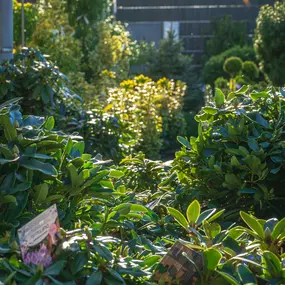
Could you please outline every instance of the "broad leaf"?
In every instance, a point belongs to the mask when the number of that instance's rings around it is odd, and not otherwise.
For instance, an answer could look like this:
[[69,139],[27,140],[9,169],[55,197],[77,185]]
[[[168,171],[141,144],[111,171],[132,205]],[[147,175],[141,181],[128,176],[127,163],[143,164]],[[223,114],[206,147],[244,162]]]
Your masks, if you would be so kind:
[[186,213],[187,219],[189,223],[189,224],[194,225],[198,219],[200,215],[200,205],[198,201],[196,200],[194,200],[188,207]]
[[222,257],[222,255],[218,250],[214,248],[212,248],[205,250],[203,253],[204,258],[204,262],[205,270],[212,271],[214,271],[217,267]]
[[263,239],[265,236],[262,225],[260,224],[256,218],[242,211],[240,213],[241,217],[246,224],[256,233],[257,233],[258,236]]
[[94,271],[91,276],[90,276],[86,282],[86,285],[100,285],[102,281],[103,277],[102,272],[100,271]]
[[183,214],[179,211],[173,208],[169,207],[167,209],[170,215],[183,227],[187,230],[188,228],[188,223],[186,219]]
[[277,239],[279,235],[282,235],[280,234],[284,233],[285,229],[285,218],[284,218],[278,222],[274,228],[272,232],[272,234],[271,234],[273,239]]
[[239,264],[237,270],[239,277],[242,282],[242,284],[247,285],[257,284],[257,281],[254,274],[247,268],[249,267],[242,264]]
[[184,146],[189,149],[191,149],[191,146],[188,140],[187,139],[180,136],[177,137],[178,142],[179,142]]
[[220,108],[225,102],[225,96],[221,89],[216,88],[215,91],[215,103],[218,108]]

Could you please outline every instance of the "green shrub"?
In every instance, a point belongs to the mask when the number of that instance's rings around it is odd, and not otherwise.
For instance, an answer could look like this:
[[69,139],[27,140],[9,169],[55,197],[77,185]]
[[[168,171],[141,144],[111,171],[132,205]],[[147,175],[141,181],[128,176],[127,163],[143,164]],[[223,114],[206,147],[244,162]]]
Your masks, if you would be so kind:
[[248,42],[246,32],[246,27],[245,23],[240,23],[234,22],[231,15],[227,15],[222,18],[215,20],[212,24],[212,31],[213,37],[206,42],[206,53],[210,56],[217,55],[235,46],[243,46],[249,43]]
[[[25,42],[29,43],[32,37],[33,32],[36,26],[37,16],[37,12],[34,4],[29,3],[25,3],[24,5],[25,19]],[[17,48],[18,47],[22,44],[21,26],[22,14],[22,3],[16,0],[13,0],[13,12],[14,38],[14,44]]]
[[[248,79],[249,78],[245,78],[244,75],[239,75],[235,77],[235,80],[237,84],[241,86],[249,84]],[[217,88],[219,88],[218,85]]]
[[159,156],[162,142],[166,145],[172,145],[177,135],[185,132],[185,122],[182,113],[182,100],[185,93],[185,84],[181,82],[175,82],[164,78],[156,82],[147,77],[141,76],[136,77],[132,80],[123,81],[120,88],[111,89],[108,95],[108,105],[106,109],[109,113],[119,118],[120,121],[127,124],[129,129],[135,136],[135,150],[139,150],[147,153],[149,157],[154,158]]
[[69,88],[69,83],[67,77],[59,71],[57,67],[46,59],[39,51],[32,49],[24,49],[19,53],[17,53],[11,61],[3,63],[0,67],[0,75],[1,73],[0,103],[16,98],[22,98],[21,107],[24,113],[31,113],[35,115],[53,115],[56,119],[57,127],[67,130],[71,132],[81,130],[84,118],[84,113],[82,109],[82,101],[81,97],[74,93]]
[[284,100],[282,94],[269,90],[247,94],[247,87],[244,88],[225,97],[221,90],[216,89],[215,104],[202,108],[200,114],[196,116],[196,120],[200,122],[198,138],[191,137],[190,141],[184,141],[184,146],[182,150],[176,153],[175,167],[180,181],[192,195],[210,204],[219,205],[236,212],[240,209],[249,209],[263,215],[269,211],[272,215],[283,216],[284,212],[282,205],[275,202],[284,199],[283,182],[284,169],[283,142],[283,135]]
[[243,61],[242,71],[243,75],[245,75],[248,79],[252,81],[256,81],[258,79],[259,75],[259,70],[257,66],[254,62],[249,61],[245,61],[244,63]]
[[[43,117],[29,116],[22,116],[18,106],[8,103],[0,108],[0,138],[1,142],[0,157],[1,188],[0,193],[1,200],[0,217],[0,281],[9,284],[42,284],[48,280],[61,284],[65,282],[92,284],[98,279],[104,282],[115,282],[141,284],[151,277],[151,266],[161,258],[163,247],[155,247],[156,242],[152,243],[146,238],[134,233],[135,224],[141,222],[146,216],[148,221],[154,213],[142,206],[134,203],[127,203],[129,196],[117,180],[125,174],[114,168],[102,167],[106,163],[101,161],[100,155],[92,159],[90,155],[84,153],[84,144],[79,137],[68,136],[61,132],[53,131],[54,121],[50,116],[46,121]],[[55,253],[56,261],[52,266],[46,269],[41,265],[26,265],[21,259],[16,237],[16,230],[54,203],[56,203],[62,228],[61,233],[61,239]],[[147,260],[152,255],[156,256],[152,262],[139,266],[134,260]],[[135,236],[132,244],[128,244],[131,230]],[[155,248],[146,249],[149,244]]]
[[[93,33],[90,33],[87,39],[89,44],[95,46],[90,49],[88,57],[88,68],[90,69],[92,76],[90,79],[95,85],[98,85],[102,79],[102,74],[105,70],[113,72],[115,76],[114,84],[109,87],[113,87],[120,82],[127,79],[130,67],[130,62],[132,54],[130,34],[122,23],[116,21],[112,18],[109,18],[96,24],[95,35],[95,38]],[[99,90],[98,94],[101,90]]]
[[231,77],[232,78],[233,78],[241,72],[243,65],[243,63],[241,59],[237,57],[230,57],[225,60],[223,67],[224,71],[228,73]]
[[79,136],[68,136],[61,132],[54,131],[54,120],[52,116],[45,120],[43,117],[29,116],[22,116],[17,105],[8,105],[8,107],[1,108],[0,119],[0,134],[1,144],[0,157],[1,189],[0,193],[1,197],[1,208],[0,212],[1,230],[6,229],[12,230],[23,224],[33,216],[53,203],[57,203],[60,213],[63,226],[67,228],[72,228],[72,223],[77,220],[75,210],[78,205],[72,204],[80,197],[87,194],[91,187],[95,187],[103,179],[108,175],[109,171],[101,172],[101,167],[95,165],[96,159],[92,159],[90,154],[84,154],[84,143]]
[[216,88],[222,89],[221,90],[225,93],[230,92],[229,80],[225,79],[227,78],[220,77],[216,79],[214,83]]
[[226,59],[230,57],[238,57],[243,61],[254,61],[255,63],[255,55],[254,51],[252,47],[245,46],[243,47],[236,46],[218,55],[214,56],[213,56],[206,62],[205,67],[203,73],[204,78],[204,82],[207,84],[213,85],[215,80],[220,77],[223,77],[228,78],[228,74],[223,70],[223,66]]
[[193,70],[192,57],[184,54],[184,49],[182,40],[176,40],[174,32],[170,31],[167,38],[162,40],[160,44],[158,49],[152,54],[147,63],[148,70],[146,73],[152,78],[158,80],[163,77],[170,79],[182,81],[186,83],[187,87],[187,91],[184,98],[184,111],[197,111],[204,103],[203,99],[203,94],[199,88],[201,79],[199,78],[199,74]]
[[55,63],[63,73],[68,74],[74,72],[78,72],[80,68],[82,56],[80,41],[74,37],[75,29],[69,25],[68,16],[64,9],[65,6],[63,2],[64,1],[52,0],[47,3],[43,1],[42,2],[37,11],[37,23],[33,31],[31,40],[27,42],[27,45],[39,50],[44,54],[49,56],[51,61]]
[[165,77],[177,80],[180,79],[182,74],[186,72],[187,66],[191,64],[191,57],[184,55],[183,52],[184,50],[182,41],[175,40],[175,34],[171,31],[166,39],[162,40],[159,48],[156,53],[151,60],[150,67],[150,75],[157,80],[160,78]]
[[285,3],[276,1],[273,6],[269,5],[266,5],[261,8],[257,20],[257,27],[255,31],[255,38],[254,45],[261,70],[267,75],[274,85],[283,86],[285,82],[285,54],[283,46],[284,41],[285,37],[284,33],[285,23]]
[[147,65],[146,67],[146,69],[148,65],[151,58],[155,58],[154,57],[156,51],[154,42],[147,42],[143,41],[141,42],[133,42],[131,46],[132,51],[132,55],[130,64],[133,66]]
[[21,52],[16,54],[12,60],[8,62],[4,62],[1,66],[1,88],[0,99],[2,103],[10,99],[17,97],[21,97],[24,99],[22,106],[24,111],[36,114],[43,114],[47,109],[56,108],[63,104],[68,104],[73,99],[81,101],[79,96],[71,93],[67,86],[68,82],[66,76],[62,74],[54,64],[46,60],[46,58],[37,50],[24,48]]
[[133,152],[134,147],[136,142],[136,137],[134,132],[129,129],[129,125],[125,122],[120,121],[116,116],[108,113],[101,109],[97,108],[98,109],[92,109],[86,112],[87,116],[87,119],[84,125],[84,137],[86,144],[86,148],[88,153],[95,154],[100,154],[106,159],[108,158],[116,161],[120,160],[127,155]]
[[226,78],[220,77],[216,79],[215,82],[215,86],[218,88],[222,89],[226,89],[228,86],[228,80]]
[[[233,224],[224,228],[216,221],[223,215],[224,210],[219,211],[215,208],[201,211],[201,206],[197,200],[194,200],[187,208],[185,217],[181,212],[174,208],[168,206],[167,210],[174,220],[182,229],[181,233],[186,237],[185,244],[193,250],[200,253],[203,261],[202,264],[191,256],[184,255],[190,264],[194,264],[193,268],[198,268],[200,273],[197,278],[201,284],[245,284],[249,282],[252,284],[267,284],[273,282],[280,284],[284,284],[285,280],[283,273],[284,267],[283,243],[285,234],[283,224],[284,226],[285,219],[280,220],[273,218],[266,220],[261,220],[245,212],[241,211],[240,216],[246,226],[235,226]],[[270,270],[270,268],[275,268],[275,270]]]

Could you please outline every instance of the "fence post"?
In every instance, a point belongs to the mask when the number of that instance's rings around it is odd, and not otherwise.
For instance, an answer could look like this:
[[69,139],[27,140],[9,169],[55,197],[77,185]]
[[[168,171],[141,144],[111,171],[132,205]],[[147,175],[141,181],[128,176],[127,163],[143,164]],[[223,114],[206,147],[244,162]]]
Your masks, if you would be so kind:
[[13,11],[12,0],[0,0],[0,63],[5,60],[10,59],[13,57]]

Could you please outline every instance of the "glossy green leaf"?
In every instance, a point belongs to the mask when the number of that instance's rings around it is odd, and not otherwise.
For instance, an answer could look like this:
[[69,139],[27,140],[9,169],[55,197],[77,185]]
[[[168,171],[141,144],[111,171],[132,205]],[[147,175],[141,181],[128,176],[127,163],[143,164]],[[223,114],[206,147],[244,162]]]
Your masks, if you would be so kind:
[[209,248],[211,249],[207,249],[203,252],[204,262],[205,269],[209,271],[215,271],[219,263],[222,258],[222,255],[217,249],[213,248]]
[[57,177],[57,171],[54,166],[48,163],[44,163],[40,161],[33,159],[27,160],[29,159],[24,159],[26,160],[21,160],[20,164],[28,169],[39,171],[49,176]]
[[169,213],[183,228],[188,229],[188,223],[186,219],[183,214],[179,211],[173,208],[169,207],[167,207],[167,209]]
[[114,270],[110,268],[107,268],[107,270],[112,276],[114,278],[119,281],[123,284],[125,284],[125,281],[124,280],[119,273]]
[[247,285],[251,285],[258,284],[254,274],[247,268],[249,267],[242,264],[239,264],[237,270],[239,277],[242,282],[242,284]]
[[264,264],[264,271],[267,276],[271,276],[271,278],[278,278],[282,276],[282,269],[281,260],[273,253],[269,251],[264,251],[262,255],[262,260]]
[[0,204],[15,203],[17,202],[16,198],[14,196],[10,195],[6,195],[2,197],[0,201]]
[[224,214],[225,209],[224,209],[222,210],[221,210],[216,213],[211,217],[208,219],[208,222],[212,222],[217,219],[221,216],[222,216],[223,212]]
[[221,89],[216,88],[215,91],[215,98],[214,98],[216,106],[219,108],[225,103],[225,96]]
[[196,200],[194,200],[188,207],[186,213],[187,219],[189,223],[189,224],[194,225],[198,219],[200,215],[200,205],[198,201]]
[[230,284],[235,285],[240,285],[240,282],[233,276],[228,273],[216,270],[216,272],[217,272],[227,280]]
[[260,98],[270,98],[270,94],[269,94],[266,92],[260,92],[256,93],[252,92],[250,95],[250,97],[254,100],[256,100]]
[[52,117],[52,116],[48,118],[44,124],[44,128],[50,131],[54,129],[55,122],[54,117]]
[[187,139],[180,136],[177,137],[178,142],[182,144],[184,146],[189,149],[191,149],[191,147],[190,143]]
[[260,224],[256,218],[242,211],[240,213],[241,217],[243,220],[249,227],[251,229],[261,238],[263,239],[265,237],[262,225]]
[[260,151],[259,150],[259,146],[255,139],[248,139],[248,144],[251,150],[252,150],[256,152]]
[[58,261],[53,264],[44,271],[44,275],[48,275],[55,276],[60,274],[60,273],[64,267],[66,263],[66,261],[65,260],[61,260],[59,261]]
[[277,239],[279,236],[285,232],[285,218],[284,218],[278,222],[274,228],[272,232],[272,234],[271,234],[273,239]]
[[143,261],[144,262],[140,265],[142,266],[145,266],[150,267],[157,263],[161,258],[161,256],[157,255],[153,255],[148,257]]
[[45,202],[48,195],[48,188],[49,190],[48,184],[44,183],[45,184],[41,184],[34,187],[35,193],[35,203],[37,204]]
[[212,107],[203,107],[202,110],[206,113],[211,115],[215,115],[217,113],[217,109]]
[[12,124],[9,117],[6,115],[0,115],[0,125],[2,125],[4,129],[4,133],[6,138],[8,142],[15,141],[17,138],[17,133],[16,129]]
[[124,176],[124,173],[122,171],[116,170],[111,170],[109,174],[109,176],[114,178],[118,178],[118,179]]
[[103,275],[101,271],[94,271],[91,276],[90,276],[86,282],[86,285],[100,285],[103,279]]
[[210,210],[205,210],[205,211],[201,213],[197,221],[196,222],[197,225],[200,225],[204,220],[208,220],[208,218],[212,216],[216,211],[216,209],[208,209]]

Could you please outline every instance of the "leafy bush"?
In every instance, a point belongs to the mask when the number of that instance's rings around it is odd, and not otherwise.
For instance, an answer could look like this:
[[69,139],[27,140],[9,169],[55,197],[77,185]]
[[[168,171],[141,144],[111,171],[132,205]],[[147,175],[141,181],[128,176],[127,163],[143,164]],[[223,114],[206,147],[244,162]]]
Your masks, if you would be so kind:
[[285,19],[284,15],[285,11],[285,3],[276,1],[274,4],[274,6],[268,5],[261,7],[257,21],[257,27],[255,31],[255,38],[254,45],[261,70],[267,75],[274,85],[283,86],[285,82],[285,64],[284,66],[285,55],[283,47],[284,37],[284,33]]
[[231,91],[230,90],[229,86],[229,82],[226,78],[220,77],[216,79],[214,83],[216,88],[217,88],[221,89],[224,93],[227,92]]
[[217,78],[222,77],[228,78],[228,76],[223,69],[223,65],[226,59],[230,57],[238,57],[243,61],[251,61],[255,62],[255,55],[254,51],[252,47],[245,46],[243,47],[236,46],[218,55],[214,56],[213,56],[206,62],[205,67],[203,72],[204,74],[204,80],[206,84],[214,85],[213,84],[214,82]]
[[249,61],[245,61],[244,63],[243,61],[242,72],[249,80],[254,81],[259,78],[259,70],[257,66],[254,62]]
[[226,89],[228,86],[228,80],[222,77],[218,77],[220,78],[217,78],[215,82],[215,86],[220,89]]
[[182,41],[176,40],[174,32],[170,31],[167,38],[162,40],[159,48],[156,53],[151,60],[150,65],[150,75],[155,76],[157,80],[162,77],[165,77],[177,80],[181,78],[182,75],[186,72],[189,65],[191,65],[191,57],[184,55],[183,52],[184,50]]
[[168,212],[180,226],[183,230],[186,240],[184,240],[185,244],[202,255],[203,259],[202,269],[200,264],[186,254],[184,256],[193,266],[197,271],[200,284],[261,284],[268,284],[272,283],[283,284],[285,280],[283,272],[284,268],[284,262],[283,245],[285,233],[284,228],[285,219],[279,220],[275,218],[265,220],[261,220],[242,211],[240,213],[240,217],[248,227],[231,225],[225,228],[215,221],[223,215],[224,210],[216,212],[216,208],[207,210],[201,213],[201,205],[195,200],[188,206],[185,217],[180,211],[168,206]]
[[[35,5],[34,5],[30,3],[25,3],[24,5],[25,19],[25,41],[29,43],[32,37],[32,34],[36,26],[36,19],[37,21],[36,14],[36,10]],[[22,8],[22,4],[16,0],[13,0],[13,11],[14,37],[14,43],[16,47],[20,46],[22,42],[21,33],[21,24]]]
[[32,113],[36,115],[46,115],[48,114],[57,116],[57,127],[66,128],[70,124],[75,124],[80,130],[82,122],[80,122],[83,118],[81,103],[81,98],[76,94],[72,93],[68,87],[68,81],[65,75],[60,72],[57,67],[47,60],[40,52],[33,49],[23,49],[22,52],[15,55],[12,61],[3,63],[0,67],[1,80],[0,97],[0,102],[2,103],[10,99],[17,97],[23,98],[21,105],[23,112]]
[[79,137],[66,135],[61,132],[53,131],[54,125],[54,120],[52,116],[45,120],[41,117],[29,116],[23,117],[19,110],[19,106],[13,105],[1,109],[0,119],[1,131],[1,152],[0,156],[1,168],[1,180],[2,184],[1,191],[1,209],[0,213],[1,229],[6,228],[15,228],[29,219],[39,211],[52,203],[57,202],[64,225],[70,227],[70,221],[76,221],[74,209],[71,209],[73,200],[82,195],[92,186],[98,185],[99,181],[106,176],[108,172],[100,172],[100,166],[95,166],[96,159],[91,159],[91,155],[84,154],[84,144]]
[[[247,227],[226,222],[232,213],[214,208],[202,210],[204,205],[195,200],[186,206],[186,215],[184,216],[175,200],[177,196],[185,186],[186,172],[180,172],[177,163],[171,173],[169,163],[150,161],[141,153],[124,159],[120,167],[114,166],[108,167],[99,155],[94,158],[84,152],[84,144],[79,137],[69,136],[53,130],[55,119],[30,116],[22,116],[17,105],[8,102],[0,107],[0,171],[1,175],[0,244],[0,281],[5,284],[43,284],[49,282],[57,284],[154,284],[152,277],[153,272],[162,270],[159,262],[164,254],[178,239],[203,256],[203,268],[198,271],[198,282],[206,284],[245,284],[249,280],[256,285],[260,282],[272,282],[283,285],[284,257],[283,250],[285,218],[279,221],[275,218],[262,220],[241,211],[240,217]],[[15,235],[16,230],[55,202],[58,206],[61,226],[61,239],[56,251],[56,262],[46,269],[41,265],[26,264],[21,260],[19,247]],[[284,114],[279,107],[284,103],[281,96],[267,93],[252,93],[251,98],[245,95],[245,89],[229,95],[228,99],[250,102],[255,110],[257,106],[263,106],[269,95],[274,103],[268,113],[260,115],[257,111],[253,116],[245,111],[244,127],[248,133],[253,125],[257,131],[267,130],[261,134],[260,141],[277,124],[281,125]],[[276,152],[282,148],[282,137],[272,137],[272,142],[268,139],[269,147],[259,142],[261,148],[266,148],[271,160],[280,164],[280,178],[284,171]],[[205,107],[204,111],[208,115],[230,116],[231,109],[225,115],[223,96],[219,91],[216,96],[216,107]],[[238,153],[233,161],[239,161],[240,165],[247,165],[248,157],[265,155],[260,149],[259,153],[253,151],[244,159]],[[234,148],[230,147],[225,150],[246,150],[255,145],[251,141],[247,147]],[[201,153],[205,153],[195,138],[196,145],[192,142],[192,147]],[[183,152],[191,144],[180,136],[179,141],[185,145]],[[215,169],[220,165],[222,171],[230,170],[231,166],[226,167],[217,161]],[[273,116],[280,115],[279,122],[269,119],[269,113]],[[257,184],[264,190],[267,184],[260,180]],[[211,156],[201,170],[207,170],[207,165],[213,160]],[[200,267],[186,255],[195,269]],[[198,165],[193,151],[190,159]],[[199,136],[200,141],[207,142],[200,131]],[[144,82],[148,79],[140,77],[137,81]],[[252,179],[257,179],[257,175],[250,173]],[[274,185],[279,185],[280,181],[278,176]],[[218,180],[220,171],[213,177]],[[181,182],[176,181],[176,171]],[[243,172],[250,170],[244,167]],[[232,184],[236,181],[231,177]],[[276,175],[276,170],[271,174]]]
[[131,80],[123,81],[120,88],[111,89],[107,98],[109,105],[105,108],[109,113],[119,118],[120,121],[128,124],[128,128],[135,134],[135,149],[146,151],[149,156],[154,158],[159,156],[163,138],[166,144],[171,145],[177,135],[184,132],[184,119],[181,113],[182,105],[182,101],[185,91],[185,85],[181,82],[170,81],[166,79],[162,79],[157,82],[152,81],[149,77],[138,76]]
[[262,92],[247,93],[247,88],[243,86],[242,90],[230,93],[226,98],[220,89],[216,89],[215,104],[202,108],[201,113],[195,117],[200,124],[198,137],[181,141],[184,145],[181,151],[176,153],[175,166],[180,181],[193,197],[199,197],[203,201],[226,208],[235,213],[240,209],[250,209],[261,215],[269,212],[280,217],[285,214],[282,205],[275,202],[284,199],[283,182],[284,169],[283,142],[284,100],[283,95],[273,90],[268,89]]
[[[79,137],[68,136],[61,132],[53,131],[54,119],[50,116],[46,121],[43,117],[27,116],[22,117],[18,106],[8,103],[0,108],[0,137],[1,141],[0,160],[1,185],[0,236],[0,280],[8,284],[30,284],[43,283],[45,279],[60,284],[67,282],[90,284],[105,282],[116,282],[135,284],[145,284],[144,279],[150,277],[152,271],[151,266],[160,259],[163,248],[151,243],[147,238],[141,237],[133,231],[135,223],[140,223],[146,216],[148,221],[153,213],[141,205],[133,203],[128,203],[128,198],[118,180],[125,174],[114,168],[102,167],[106,163],[101,161],[100,155],[92,159],[90,155],[84,153],[84,144]],[[75,231],[67,232],[63,230],[61,243],[56,252],[57,262],[45,270],[41,265],[25,265],[20,259],[15,233],[17,229],[55,202],[59,211],[60,223],[65,230],[77,228]],[[130,245],[130,230],[134,236]],[[141,264],[137,260],[146,261],[146,264]],[[153,255],[157,256],[149,260],[148,258]],[[143,217],[140,213],[147,213]]]
[[149,76],[157,80],[162,77],[165,77],[171,79],[183,81],[187,84],[187,91],[185,95],[184,102],[184,110],[189,111],[196,111],[203,105],[204,101],[203,94],[199,88],[201,79],[199,77],[197,73],[193,70],[192,59],[190,56],[184,54],[183,42],[175,39],[175,35],[172,31],[168,33],[168,38],[162,40],[159,47],[149,60],[148,67],[149,65]]
[[227,59],[226,59],[223,67],[225,72],[227,72],[231,77],[232,78],[239,74],[242,69],[243,65],[243,63],[241,59],[237,57],[231,57]]
[[130,64],[133,66],[148,65],[151,58],[155,58],[154,57],[156,51],[154,42],[147,42],[144,41],[140,42],[133,42],[131,46],[132,51],[132,55]]
[[[121,23],[116,21],[115,22],[113,18],[109,18],[104,21],[96,23],[95,34],[95,39],[93,34],[89,34],[89,37],[87,39],[90,45],[96,45],[89,53],[88,64],[88,68],[90,68],[92,72],[92,77],[91,79],[94,83],[96,85],[100,82],[102,71],[107,70],[112,72],[116,75],[116,79],[115,83],[119,83],[127,78],[130,67],[131,53],[131,42],[130,35],[125,26]],[[115,84],[112,86],[113,88]]]
[[92,109],[87,112],[87,120],[84,126],[84,136],[86,143],[86,148],[88,153],[97,154],[101,154],[105,158],[110,158],[116,161],[121,159],[128,154],[132,152],[134,147],[135,141],[135,134],[128,127],[128,123],[120,121],[117,117],[102,110],[96,109]]
[[47,2],[43,1],[37,11],[37,23],[33,31],[31,40],[27,42],[28,45],[40,50],[43,54],[49,55],[51,61],[55,62],[62,72],[66,74],[79,71],[82,57],[80,41],[75,38],[74,35],[75,31],[73,27],[69,25],[68,19],[68,15],[65,11],[65,6],[64,1],[53,0]]

